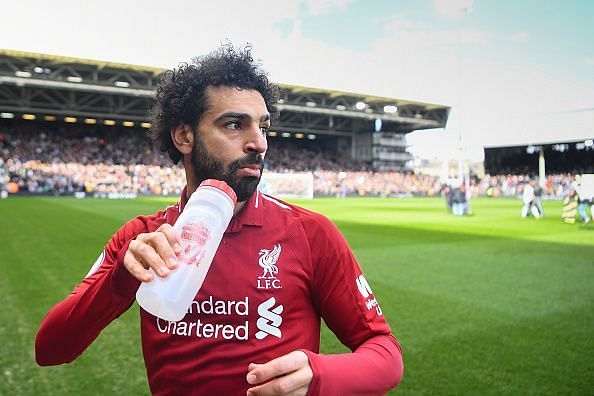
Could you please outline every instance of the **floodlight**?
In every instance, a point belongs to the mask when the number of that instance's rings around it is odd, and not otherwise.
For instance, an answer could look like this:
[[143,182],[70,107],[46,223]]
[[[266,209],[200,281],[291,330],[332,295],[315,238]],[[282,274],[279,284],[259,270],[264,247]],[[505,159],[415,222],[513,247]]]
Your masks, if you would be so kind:
[[118,87],[126,88],[130,86],[130,83],[126,81],[116,81],[115,80],[114,85]]
[[346,110],[346,106],[342,105],[336,105],[336,109],[340,111],[342,111]]
[[7,112],[4,112],[0,113],[0,118],[10,119],[14,118],[14,114],[12,113]]
[[296,133],[295,136],[295,138],[301,139],[304,138],[304,134],[300,133]]
[[312,101],[308,101],[307,103],[306,101],[306,106],[311,107],[315,107],[316,105],[316,103]]
[[530,145],[526,147],[526,153],[529,154],[533,154],[540,151],[540,148],[538,146]]
[[107,119],[103,121],[104,125],[112,126],[116,124],[117,123],[113,120],[112,120]]
[[287,138],[291,136],[291,134],[287,132],[283,132],[281,135],[282,137]]
[[46,121],[47,121],[51,122],[56,121],[57,117],[53,115],[46,115],[42,118]]
[[93,125],[97,123],[97,120],[92,118],[85,118],[84,121],[85,124]]
[[386,113],[393,114],[397,112],[397,106],[393,105],[388,105],[384,106],[384,112]]
[[587,147],[589,147],[593,146],[594,142],[592,139],[588,139],[584,141],[584,145]]
[[67,79],[66,80],[70,82],[74,82],[77,83],[82,82],[82,78],[78,76],[69,76],[65,78]]
[[307,138],[311,140],[315,140],[316,139],[316,135],[314,134],[309,134],[308,133]]
[[360,101],[355,104],[355,108],[358,110],[363,110],[366,108],[367,104],[361,101]]
[[134,126],[134,122],[130,121],[126,121],[122,122],[122,125],[126,127],[132,127]]
[[15,72],[15,76],[25,78],[30,78],[32,75],[32,73],[26,71],[22,71],[18,70],[16,71]]
[[568,150],[569,150],[569,145],[567,144],[556,144],[552,146],[553,151],[564,152]]
[[35,120],[36,118],[37,117],[33,114],[23,114],[22,117],[23,119],[28,120]]
[[139,125],[143,128],[147,128],[147,129],[151,127],[151,123],[147,122],[143,122]]
[[64,120],[65,122],[70,123],[75,123],[77,122],[77,118],[73,117],[65,117]]

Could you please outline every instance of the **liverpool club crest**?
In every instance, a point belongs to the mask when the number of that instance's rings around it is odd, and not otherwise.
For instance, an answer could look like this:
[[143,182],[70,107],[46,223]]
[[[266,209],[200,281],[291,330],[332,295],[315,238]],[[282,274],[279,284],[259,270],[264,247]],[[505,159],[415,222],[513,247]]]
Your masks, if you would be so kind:
[[262,275],[258,277],[257,284],[257,289],[277,289],[281,288],[280,281],[277,276],[279,270],[276,264],[281,253],[282,249],[280,244],[275,244],[272,250],[266,249],[261,249],[258,253],[260,257],[258,262],[263,271]]

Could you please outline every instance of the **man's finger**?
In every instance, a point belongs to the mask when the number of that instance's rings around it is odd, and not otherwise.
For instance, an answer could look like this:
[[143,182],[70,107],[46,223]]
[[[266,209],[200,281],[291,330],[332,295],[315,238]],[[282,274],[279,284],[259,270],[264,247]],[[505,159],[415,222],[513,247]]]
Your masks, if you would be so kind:
[[178,260],[174,251],[166,235],[162,232],[157,232],[153,234],[148,242],[149,245],[153,247],[156,252],[161,258],[163,262],[164,262],[168,269],[175,269],[178,265]]
[[135,278],[140,281],[145,282],[150,282],[153,278],[152,274],[144,268],[144,267],[140,262],[135,259],[133,254],[128,250],[125,255],[124,261],[124,265],[130,274]]
[[153,247],[148,244],[137,240],[130,243],[128,251],[133,253],[135,259],[141,263],[146,268],[151,267],[155,273],[161,277],[165,277],[169,274],[169,270],[165,263],[157,253]]
[[261,364],[251,363],[250,363],[248,367],[248,372],[253,370],[257,367],[261,366]]
[[166,237],[169,242],[170,246],[172,246],[176,254],[177,253],[181,253],[182,249],[182,239],[170,224],[166,223],[158,227],[157,231],[163,233]]
[[301,395],[306,395],[311,381],[312,375],[311,370],[307,367],[301,367],[301,368],[286,375],[281,376],[261,385],[248,389],[247,395],[252,396],[271,396],[290,395],[294,396]]
[[247,379],[248,383],[252,384],[256,384],[264,382],[276,377],[290,373],[306,365],[309,365],[308,359],[306,354],[300,351],[295,351],[272,360],[264,364],[259,365],[248,372]]

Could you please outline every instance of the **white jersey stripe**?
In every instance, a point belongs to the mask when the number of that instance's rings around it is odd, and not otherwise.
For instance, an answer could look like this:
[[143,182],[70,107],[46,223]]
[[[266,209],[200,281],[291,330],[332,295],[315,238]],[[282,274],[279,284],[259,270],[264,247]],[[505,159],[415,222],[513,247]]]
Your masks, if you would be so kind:
[[[170,205],[166,207],[164,211],[164,215],[163,218],[167,219],[167,213],[168,209],[172,208],[176,208],[178,206],[176,205]],[[179,212],[179,207],[178,210]]]
[[267,200],[285,209],[291,210],[292,209],[288,206],[282,203],[271,197],[264,195],[262,195],[262,198]]

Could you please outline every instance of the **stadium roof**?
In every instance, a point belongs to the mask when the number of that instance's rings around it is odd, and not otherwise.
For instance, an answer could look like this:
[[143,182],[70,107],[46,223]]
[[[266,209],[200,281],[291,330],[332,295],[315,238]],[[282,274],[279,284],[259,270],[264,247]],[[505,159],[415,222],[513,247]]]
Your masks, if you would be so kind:
[[[124,71],[134,71],[148,73],[158,76],[165,72],[168,69],[162,68],[105,61],[94,60],[82,58],[71,57],[5,49],[0,49],[0,56],[30,60],[31,64],[35,63],[44,64],[49,63],[56,64],[86,65],[95,67],[99,69],[120,69]],[[338,98],[342,97],[355,98],[359,101],[367,103],[374,103],[380,105],[393,105],[397,107],[403,107],[411,106],[421,108],[427,111],[440,110],[448,113],[450,108],[449,106],[388,97],[376,96],[364,94],[318,88],[300,86],[278,83],[281,89],[288,90],[296,94],[321,94],[331,98]]]
[[[154,89],[161,76],[167,69],[161,68],[4,49],[0,49],[0,111],[20,114],[31,113],[64,116],[105,118],[146,122],[154,95]],[[285,84],[279,84],[281,90],[279,104],[280,118],[274,127],[280,130],[351,136],[358,133],[368,133],[377,129],[377,122],[381,120],[381,130],[386,132],[407,133],[415,130],[441,128],[445,127],[451,107],[441,105],[394,98]]]
[[156,75],[162,73],[165,69],[161,68],[113,62],[94,60],[89,59],[45,54],[31,52],[6,49],[0,49],[0,55],[4,55],[15,58],[23,58],[36,59],[42,61],[49,61],[59,63],[66,63],[96,66],[100,68],[108,67],[116,69],[121,69],[134,70],[154,73]]

